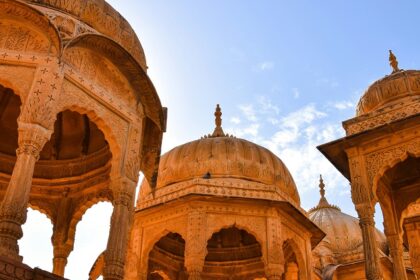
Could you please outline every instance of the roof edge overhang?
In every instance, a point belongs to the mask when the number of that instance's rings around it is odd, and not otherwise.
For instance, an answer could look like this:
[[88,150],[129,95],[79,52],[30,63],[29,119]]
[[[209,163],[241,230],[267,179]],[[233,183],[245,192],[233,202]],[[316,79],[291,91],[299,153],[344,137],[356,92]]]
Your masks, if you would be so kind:
[[385,135],[393,134],[398,131],[402,130],[419,123],[420,114],[415,114],[399,120],[389,123],[351,135],[317,146],[317,148],[336,168],[344,177],[350,181],[350,170],[346,150],[350,148],[360,146],[365,143],[381,138]]

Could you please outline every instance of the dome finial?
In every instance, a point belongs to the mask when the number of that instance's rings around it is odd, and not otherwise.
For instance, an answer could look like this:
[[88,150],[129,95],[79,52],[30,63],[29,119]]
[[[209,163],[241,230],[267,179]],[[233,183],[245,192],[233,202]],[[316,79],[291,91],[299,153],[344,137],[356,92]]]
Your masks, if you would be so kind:
[[322,175],[320,173],[320,180],[319,185],[321,197],[322,198],[320,199],[325,198],[325,185],[323,181]]
[[392,73],[394,73],[400,71],[400,69],[398,67],[398,62],[396,57],[393,53],[392,50],[389,50],[389,60],[390,66],[391,66],[393,70]]
[[222,114],[221,109],[219,105],[220,104],[217,104],[215,114],[214,112],[215,118],[215,124],[216,126],[214,131],[212,135],[212,137],[224,137],[225,135],[221,126],[222,124],[222,117],[221,119]]
[[327,208],[331,209],[335,209],[339,211],[341,211],[339,207],[334,205],[331,205],[327,200],[325,196],[325,186],[324,181],[321,174],[320,173],[319,181],[319,185],[321,198],[320,199],[318,205],[309,210],[309,213],[311,213],[318,210]]

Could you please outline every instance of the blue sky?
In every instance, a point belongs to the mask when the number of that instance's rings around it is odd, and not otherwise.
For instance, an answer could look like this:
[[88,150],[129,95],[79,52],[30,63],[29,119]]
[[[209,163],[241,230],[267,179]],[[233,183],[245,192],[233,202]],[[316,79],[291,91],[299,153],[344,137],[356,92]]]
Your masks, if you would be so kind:
[[[353,117],[358,99],[370,83],[392,72],[388,62],[388,49],[393,49],[403,69],[418,69],[420,65],[419,41],[417,21],[420,1],[268,1],[230,0],[194,1],[190,0],[166,1],[161,0],[145,1],[111,0],[111,4],[131,23],[144,47],[149,68],[148,72],[157,89],[163,105],[169,108],[168,130],[164,137],[164,151],[212,132],[214,126],[213,111],[218,102],[223,109],[223,126],[225,131],[267,147],[278,155],[289,168],[299,189],[302,205],[306,209],[315,206],[319,198],[318,177],[321,172],[324,176],[328,201],[338,205],[347,213],[356,215],[351,202],[348,183],[317,150],[316,146],[343,136],[342,121]],[[75,250],[71,256],[66,276],[72,279],[85,279],[93,261],[106,245],[111,209],[110,204],[101,204],[88,211],[78,227]],[[40,214],[31,212],[24,231],[29,232],[36,226],[40,234],[26,235],[22,241],[22,254],[31,265],[51,269],[52,250],[50,243],[51,233],[44,234],[51,227]],[[40,248],[32,247],[35,242]]]

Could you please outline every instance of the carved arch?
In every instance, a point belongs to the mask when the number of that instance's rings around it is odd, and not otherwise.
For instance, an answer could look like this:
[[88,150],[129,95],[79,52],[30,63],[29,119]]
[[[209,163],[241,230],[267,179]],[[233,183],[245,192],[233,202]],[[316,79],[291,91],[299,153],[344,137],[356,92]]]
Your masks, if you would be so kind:
[[420,196],[416,201],[412,202],[402,211],[401,215],[400,222],[399,226],[401,230],[403,229],[404,219],[415,216],[420,215]]
[[235,227],[239,229],[244,230],[255,237],[255,238],[261,247],[261,251],[262,255],[261,259],[264,263],[266,265],[267,256],[267,252],[265,244],[266,244],[265,231],[258,227],[252,220],[252,218],[247,217],[245,222],[230,216],[227,216],[222,219],[218,219],[216,223],[208,223],[208,226],[206,230],[205,241],[206,239],[205,250],[206,250],[205,255],[207,255],[207,243],[211,238],[213,234],[225,229],[232,227]]
[[101,197],[96,197],[84,202],[77,208],[76,209],[73,214],[69,224],[68,237],[66,243],[72,247],[73,248],[75,237],[77,224],[82,220],[82,218],[86,212],[88,210],[93,206],[101,202],[111,202],[111,201],[108,197],[104,196],[99,196]]
[[[303,253],[298,244],[295,240],[294,238],[289,238],[283,241],[283,248],[285,245],[290,247],[294,254],[295,254],[297,263],[299,270],[299,279],[304,279],[302,280],[308,279],[308,273],[311,273],[307,271],[306,261]],[[285,251],[284,249],[283,252]]]
[[34,8],[27,4],[23,3],[19,1],[7,0],[0,0],[0,16],[4,18],[12,16],[12,17],[21,19],[27,23],[31,23],[32,27],[36,28],[36,30],[40,30],[49,40],[50,45],[47,52],[55,56],[60,56],[62,49],[61,39],[58,31],[46,15]]
[[386,171],[392,168],[398,164],[404,161],[409,157],[413,157],[416,158],[420,157],[420,139],[416,139],[412,141],[396,147],[386,151],[382,151],[368,155],[367,159],[367,163],[369,167],[368,173],[370,181],[372,184],[372,190],[375,200],[378,201],[377,192],[379,180],[382,178]]
[[[122,155],[121,152],[122,148],[122,144],[118,140],[117,135],[124,138],[124,135],[118,135],[118,130],[116,133],[116,127],[111,127],[110,124],[112,124],[108,118],[101,113],[95,106],[92,106],[88,109],[80,104],[75,104],[71,101],[67,104],[61,104],[57,109],[56,116],[59,113],[67,110],[81,114],[86,114],[91,122],[95,123],[98,128],[102,131],[109,146],[112,155],[111,162],[111,174],[119,176],[121,167],[120,165]],[[82,104],[86,106],[93,104]]]
[[148,257],[154,246],[157,242],[168,234],[171,233],[175,233],[179,234],[187,243],[186,235],[188,234],[186,232],[182,232],[182,230],[174,230],[168,229],[171,227],[164,227],[166,228],[161,230],[152,237],[145,242],[144,246],[144,250],[142,250],[142,252],[141,261],[143,266],[148,260]]
[[28,208],[32,208],[31,209],[40,213],[46,216],[50,222],[51,224],[52,227],[53,225],[53,223],[52,214],[50,210],[51,209],[46,209],[39,205],[36,205],[36,203],[30,203],[32,202],[28,203]]

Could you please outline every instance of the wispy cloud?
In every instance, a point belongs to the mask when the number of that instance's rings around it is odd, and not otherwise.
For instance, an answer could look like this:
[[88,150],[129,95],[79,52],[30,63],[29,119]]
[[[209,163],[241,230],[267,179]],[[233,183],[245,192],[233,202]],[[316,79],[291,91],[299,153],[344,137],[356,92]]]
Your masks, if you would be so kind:
[[332,103],[332,106],[337,109],[339,110],[343,110],[353,108],[355,107],[355,103],[350,101],[337,101],[339,102]]
[[239,117],[231,117],[230,120],[231,123],[236,124],[236,125],[241,123],[241,121]]
[[256,113],[252,104],[247,104],[245,105],[239,105],[238,107],[242,113],[245,117],[247,119],[250,121],[254,122],[257,121]]
[[268,148],[282,159],[290,171],[299,189],[303,207],[309,208],[315,205],[317,198],[318,179],[319,174],[323,174],[326,182],[328,182],[328,191],[331,198],[334,195],[343,197],[348,195],[348,190],[344,186],[348,185],[342,176],[321,153],[317,150],[316,146],[338,138],[342,136],[343,131],[339,123],[331,122],[327,111],[323,111],[314,104],[307,104],[302,107],[283,116],[280,115],[281,109],[273,110],[272,107],[278,107],[265,99],[257,98],[257,102],[252,105],[240,106],[239,108],[244,117],[242,122],[237,125],[231,123],[234,127],[227,127],[227,131],[238,137],[243,137],[248,139]]
[[258,68],[259,71],[264,71],[271,70],[273,69],[275,65],[274,62],[270,61],[265,61],[260,63],[259,63],[257,68]]

